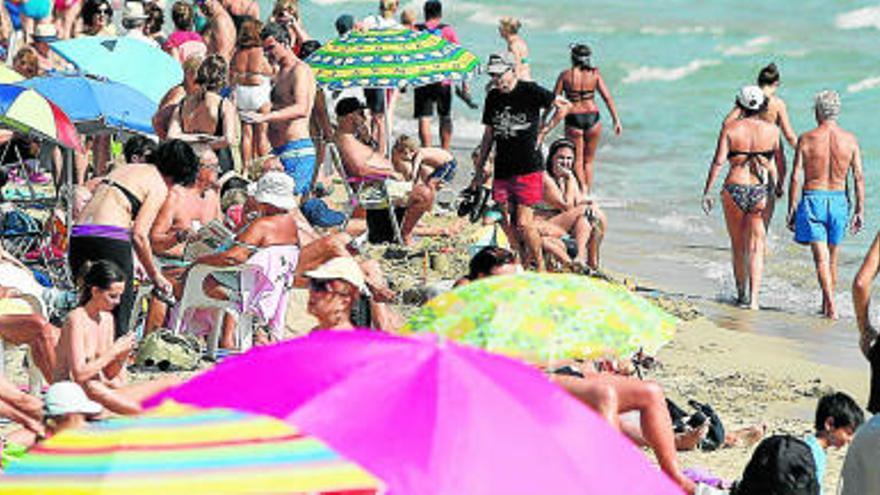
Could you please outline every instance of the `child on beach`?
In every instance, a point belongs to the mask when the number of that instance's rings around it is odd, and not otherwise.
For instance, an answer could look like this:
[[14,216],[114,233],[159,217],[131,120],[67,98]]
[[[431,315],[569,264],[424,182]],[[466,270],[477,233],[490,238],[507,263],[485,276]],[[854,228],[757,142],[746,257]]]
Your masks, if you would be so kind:
[[457,168],[457,164],[454,155],[450,152],[442,148],[430,147],[420,147],[415,139],[406,135],[401,135],[397,140],[392,150],[392,163],[396,171],[402,175],[409,181],[421,180],[430,187],[436,191],[444,184],[449,184],[453,180]]
[[816,475],[821,487],[826,465],[826,452],[829,447],[842,448],[851,442],[855,431],[864,421],[864,414],[853,398],[843,392],[836,392],[821,397],[817,406],[815,418],[815,434],[807,436],[804,440],[811,450],[816,466]]

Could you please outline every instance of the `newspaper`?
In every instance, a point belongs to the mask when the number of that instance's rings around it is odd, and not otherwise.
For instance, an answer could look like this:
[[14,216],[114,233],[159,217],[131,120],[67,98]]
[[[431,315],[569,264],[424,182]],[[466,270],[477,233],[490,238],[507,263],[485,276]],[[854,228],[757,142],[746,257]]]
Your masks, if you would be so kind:
[[227,249],[232,243],[235,236],[233,232],[224,225],[222,221],[218,220],[214,220],[197,229],[196,233],[187,243],[184,249],[184,260],[190,262],[201,256],[218,252]]

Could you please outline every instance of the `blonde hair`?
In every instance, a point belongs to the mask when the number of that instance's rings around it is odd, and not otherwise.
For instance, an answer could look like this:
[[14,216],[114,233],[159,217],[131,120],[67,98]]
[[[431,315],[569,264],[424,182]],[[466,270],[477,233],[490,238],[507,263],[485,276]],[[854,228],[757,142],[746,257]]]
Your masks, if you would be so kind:
[[411,9],[412,8],[407,8],[402,11],[400,15],[400,20],[401,24],[406,25],[411,25],[415,24],[417,17],[415,10]]
[[197,55],[191,55],[183,62],[182,67],[184,73],[194,73],[197,71],[203,60],[203,56]]
[[405,151],[407,150],[415,152],[419,151],[419,145],[415,139],[405,134],[399,136],[394,145],[394,149],[401,151]]
[[520,29],[522,25],[521,21],[513,17],[505,16],[499,20],[499,25],[504,32],[511,34],[517,34]]

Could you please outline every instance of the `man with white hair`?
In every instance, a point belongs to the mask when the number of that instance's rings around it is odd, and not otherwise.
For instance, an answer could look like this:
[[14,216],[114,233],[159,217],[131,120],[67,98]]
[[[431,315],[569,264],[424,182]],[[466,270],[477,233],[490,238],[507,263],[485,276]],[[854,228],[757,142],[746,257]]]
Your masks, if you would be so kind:
[[145,11],[144,3],[138,0],[130,0],[125,2],[123,11],[122,24],[127,31],[125,37],[133,38],[158,48],[160,47],[156,40],[146,35],[144,31],[144,26],[148,17]]
[[[863,223],[864,195],[865,187],[859,145],[855,136],[841,128],[837,122],[840,111],[840,97],[835,91],[826,90],[816,94],[814,106],[817,127],[801,135],[798,140],[789,189],[788,226],[795,234],[796,243],[810,244],[823,297],[822,315],[836,320],[837,316],[834,300],[834,294],[837,278],[838,246],[843,239],[848,223],[853,235],[862,229]],[[852,219],[848,219],[850,202],[847,191],[847,178],[851,168],[855,183],[856,197]],[[804,175],[803,196],[798,204],[799,176],[802,170]]]

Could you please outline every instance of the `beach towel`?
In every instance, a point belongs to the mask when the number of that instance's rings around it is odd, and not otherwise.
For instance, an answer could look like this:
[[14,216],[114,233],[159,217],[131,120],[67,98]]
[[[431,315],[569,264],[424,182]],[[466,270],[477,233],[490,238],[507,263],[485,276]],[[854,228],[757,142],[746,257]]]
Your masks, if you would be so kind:
[[287,306],[287,298],[292,288],[299,255],[299,247],[294,245],[278,245],[260,249],[246,262],[247,268],[241,272],[241,306],[242,314],[249,313],[256,315],[267,325],[274,339],[280,340],[283,332]]

